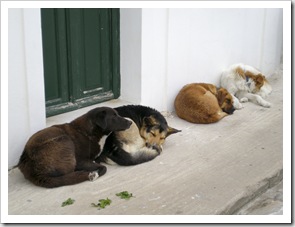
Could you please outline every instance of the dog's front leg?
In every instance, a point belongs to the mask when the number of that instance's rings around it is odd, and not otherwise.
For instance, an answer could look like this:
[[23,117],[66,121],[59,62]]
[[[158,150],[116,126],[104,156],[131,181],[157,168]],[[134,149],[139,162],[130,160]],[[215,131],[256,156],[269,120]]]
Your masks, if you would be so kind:
[[240,103],[239,99],[232,94],[231,93],[233,100],[233,105],[235,109],[242,109],[243,107],[244,106]]
[[246,98],[251,101],[257,104],[267,108],[271,107],[271,103],[270,103],[265,100],[260,96],[255,94],[244,92],[237,94],[238,98],[242,99],[245,98]]

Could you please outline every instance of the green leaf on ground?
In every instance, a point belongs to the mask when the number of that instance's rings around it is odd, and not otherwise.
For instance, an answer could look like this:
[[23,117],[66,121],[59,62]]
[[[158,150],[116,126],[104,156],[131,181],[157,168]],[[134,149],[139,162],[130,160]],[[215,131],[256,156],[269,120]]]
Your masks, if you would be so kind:
[[61,206],[63,207],[69,205],[71,205],[76,201],[70,198],[67,199],[67,200],[63,202]]
[[96,207],[104,209],[106,206],[110,205],[112,201],[108,198],[106,199],[100,199],[98,204],[92,203],[90,204],[94,207]]
[[121,192],[116,194],[116,196],[120,197],[121,199],[125,199],[126,200],[132,198],[130,197],[134,197],[131,192],[130,194],[128,191],[123,191]]

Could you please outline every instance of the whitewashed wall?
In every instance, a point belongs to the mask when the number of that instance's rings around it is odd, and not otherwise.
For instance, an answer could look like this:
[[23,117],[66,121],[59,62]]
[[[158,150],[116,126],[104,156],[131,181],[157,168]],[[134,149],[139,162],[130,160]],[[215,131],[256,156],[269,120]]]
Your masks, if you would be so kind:
[[142,38],[141,30],[142,26],[141,17],[141,9],[125,9],[120,11],[120,40],[121,44],[120,51],[121,57],[120,55],[121,63],[120,61],[121,75],[121,97],[133,103],[140,103],[141,99],[141,66],[142,62],[141,55],[141,36]]
[[45,127],[46,120],[45,115],[45,102],[43,76],[43,60],[42,53],[41,30],[40,9],[9,9],[8,14],[8,95],[8,149],[9,153],[8,158],[8,166],[11,167],[17,164],[21,153],[28,138],[35,132]]
[[[133,51],[126,52],[123,48],[121,54],[122,60],[131,58],[142,59],[136,66],[130,62],[127,67],[130,71],[132,67],[137,67],[137,72],[141,66],[141,80],[130,79],[123,67],[121,71],[122,78],[129,82],[129,86],[122,85],[122,98],[128,100],[125,91],[134,96],[141,104],[148,105],[163,111],[173,111],[174,98],[183,85],[194,82],[206,82],[219,85],[219,77],[222,70],[231,64],[242,62],[252,65],[262,70],[266,75],[273,71],[279,64],[282,53],[282,31],[283,27],[282,14],[282,9],[141,9],[141,36],[141,45],[132,46]],[[127,10],[129,16],[136,13],[140,19],[137,9],[121,9],[121,36],[124,26],[133,26],[134,22],[125,17]],[[127,33],[128,39],[122,37],[121,46],[123,47],[133,41],[132,37],[139,34]],[[134,92],[130,89],[130,83],[136,83],[140,93]]]

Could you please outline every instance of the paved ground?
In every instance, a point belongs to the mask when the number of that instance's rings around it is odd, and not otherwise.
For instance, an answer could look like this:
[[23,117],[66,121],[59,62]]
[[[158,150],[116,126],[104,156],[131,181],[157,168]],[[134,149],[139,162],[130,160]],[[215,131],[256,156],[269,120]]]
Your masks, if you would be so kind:
[[[282,183],[275,190],[276,194],[270,196],[279,205],[273,210],[263,211],[263,206],[261,201],[259,208],[253,199],[257,197],[264,199],[262,193],[281,182],[283,177],[283,132],[282,121],[283,117],[282,78],[282,72],[273,75],[270,80],[274,90],[268,100],[273,104],[269,109],[261,107],[251,103],[244,104],[244,108],[214,124],[206,125],[191,124],[180,119],[173,114],[166,114],[167,120],[171,126],[182,130],[182,132],[168,137],[164,146],[164,152],[158,157],[150,162],[135,166],[126,167],[118,166],[108,166],[108,173],[94,182],[85,182],[77,185],[51,189],[46,189],[34,186],[24,178],[17,168],[9,171],[9,192],[8,211],[9,215],[29,214],[34,215],[91,215],[115,215],[202,215],[231,214],[282,214]],[[87,108],[48,119],[48,125],[61,122],[67,122],[91,108]],[[112,200],[111,205],[101,210],[91,206],[91,203],[97,203],[99,199],[107,198]],[[130,191],[135,197],[127,201],[119,199],[115,194],[122,191]],[[74,204],[65,207],[61,207],[62,202],[69,198],[75,199]],[[113,107],[122,104],[122,101],[116,100],[102,104]],[[107,222],[123,222],[123,220],[109,218]],[[145,220],[153,222],[153,218],[144,217],[136,222]],[[169,216],[167,222],[173,221],[173,217]],[[270,199],[263,204],[271,204]],[[251,200],[253,204],[245,207]],[[94,216],[86,216],[89,220]],[[99,223],[102,219],[95,219]],[[202,220],[198,218],[194,222]],[[188,216],[190,218],[199,216]]]
[[242,209],[235,213],[235,214],[244,215],[282,215],[283,213],[283,182],[281,182],[269,189],[264,193],[256,198],[252,201],[245,205]]

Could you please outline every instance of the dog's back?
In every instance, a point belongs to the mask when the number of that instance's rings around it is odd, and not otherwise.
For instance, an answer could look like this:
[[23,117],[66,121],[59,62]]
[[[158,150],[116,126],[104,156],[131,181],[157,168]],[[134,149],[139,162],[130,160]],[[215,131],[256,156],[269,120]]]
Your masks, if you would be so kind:
[[266,78],[259,70],[254,67],[240,63],[232,65],[227,69],[222,72],[221,77],[220,83],[222,87],[226,88],[234,97],[235,107],[240,110],[243,106],[240,102],[246,102],[250,100],[262,106],[266,107],[270,107],[271,105],[270,103],[263,99],[272,92],[271,86]]
[[[21,171],[28,180],[39,186],[50,188],[69,184],[73,184],[80,180],[79,174],[75,177],[66,176],[75,170],[76,163],[74,149],[75,151],[75,146],[71,139],[66,135],[62,129],[55,127],[49,127],[34,134],[28,141],[20,158],[18,166]],[[62,155],[60,152],[62,149]]]
[[243,91],[251,93],[259,93],[260,89],[265,89],[266,86],[268,91],[266,95],[268,95],[271,91],[272,90],[265,76],[256,68],[252,66],[239,63],[240,64],[236,64],[232,65],[227,69],[222,72],[221,76],[221,80],[220,82],[222,87],[226,88],[230,93],[234,94],[239,91]]
[[154,118],[158,121],[154,123],[156,123],[162,126],[160,127],[168,127],[167,121],[166,120],[161,113],[154,109],[146,106],[136,105],[126,105],[128,106],[123,106],[115,108],[119,115],[123,117],[132,119],[134,121],[138,128],[141,128],[144,123],[143,119],[144,120],[147,117],[154,116]]
[[115,110],[107,107],[96,108],[81,116],[70,123],[55,125],[44,129],[36,133],[29,139],[19,160],[18,167],[27,179],[39,186],[50,188],[60,186],[76,184],[88,180],[92,181],[105,174],[106,170],[105,166],[93,162],[95,157],[100,151],[99,141],[104,134],[108,134],[112,131],[117,131],[126,129],[130,127],[131,122],[119,116]]
[[183,119],[193,123],[213,123],[218,121],[222,118],[227,115],[227,114],[222,111],[218,103],[217,97],[217,91],[216,87],[210,84],[198,83],[193,83],[185,86],[181,89],[176,97],[174,102],[175,110],[178,116]]

